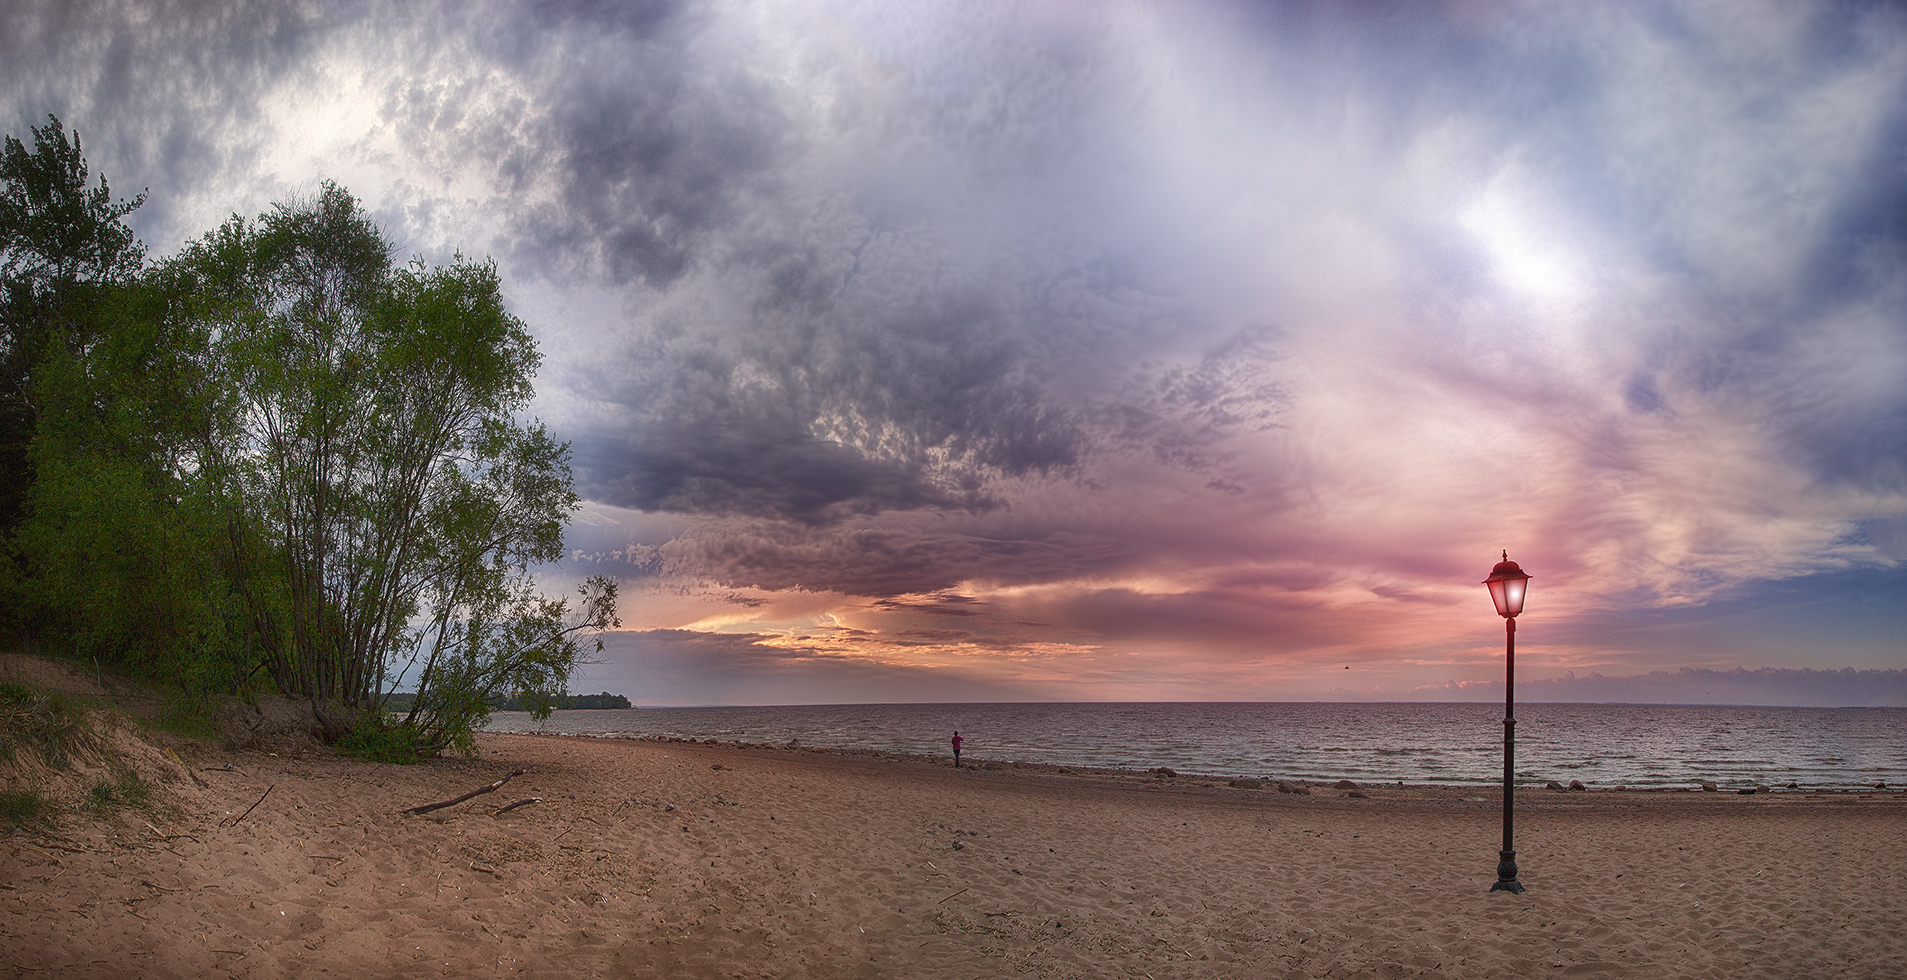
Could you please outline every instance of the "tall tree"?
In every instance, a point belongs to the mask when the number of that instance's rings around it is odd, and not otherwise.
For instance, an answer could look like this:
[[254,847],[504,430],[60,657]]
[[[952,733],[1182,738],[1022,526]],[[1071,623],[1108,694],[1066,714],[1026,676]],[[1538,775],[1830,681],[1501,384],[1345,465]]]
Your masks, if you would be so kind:
[[77,131],[70,138],[58,118],[49,114],[47,127],[31,127],[33,149],[9,134],[0,145],[0,532],[18,528],[31,476],[28,451],[38,415],[32,381],[34,363],[56,339],[83,345],[93,332],[85,322],[104,291],[137,275],[143,262],[143,248],[122,220],[144,203],[145,193],[115,203],[104,175],[92,188]]
[[172,316],[197,324],[207,338],[206,375],[227,400],[208,416],[194,473],[228,516],[228,558],[270,671],[281,690],[324,704],[373,708],[393,681],[392,670],[419,658],[419,696],[409,721],[429,748],[440,748],[465,736],[495,695],[560,693],[580,654],[579,636],[614,624],[614,586],[601,580],[586,588],[580,610],[538,596],[529,569],[560,557],[562,528],[575,504],[566,446],[515,415],[527,406],[539,357],[526,327],[504,308],[494,265],[457,259],[447,266],[391,268],[388,246],[348,192],[327,183],[315,201],[279,207],[255,221],[235,218],[163,266]]
[[144,200],[114,203],[103,179],[92,189],[78,143],[55,120],[34,132],[34,150],[9,137],[0,153],[0,429],[0,463],[14,484],[0,487],[3,610],[30,609],[44,628],[70,633],[76,646],[205,689],[235,686],[262,669],[282,692],[308,699],[321,723],[378,710],[386,693],[413,667],[419,690],[403,732],[426,752],[463,744],[497,700],[510,695],[547,708],[564,691],[587,634],[616,626],[614,583],[591,579],[575,604],[542,596],[529,573],[560,556],[563,525],[576,504],[566,446],[521,419],[540,357],[525,326],[505,309],[494,265],[458,259],[443,267],[392,265],[390,248],[350,195],[336,186],[251,220],[236,216],[171,259],[145,268],[142,248],[120,221]]
[[31,128],[32,148],[8,135],[0,145],[0,636],[29,628],[24,614],[31,606],[18,541],[38,471],[31,448],[42,417],[41,391],[52,390],[37,382],[50,358],[79,356],[100,334],[100,308],[108,296],[139,273],[144,251],[122,220],[143,203],[146,195],[115,202],[103,175],[92,188],[77,131],[70,137],[56,116],[48,116],[48,126]]

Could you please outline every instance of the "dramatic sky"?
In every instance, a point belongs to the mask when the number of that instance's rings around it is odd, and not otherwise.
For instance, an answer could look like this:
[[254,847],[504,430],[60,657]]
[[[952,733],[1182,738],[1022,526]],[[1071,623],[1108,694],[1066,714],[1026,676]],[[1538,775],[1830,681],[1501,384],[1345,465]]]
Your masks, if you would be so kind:
[[625,627],[574,684],[652,704],[1071,699],[1120,701],[1500,698],[1503,630],[1480,583],[1504,549],[1536,577],[1518,635],[1519,679],[1545,699],[1907,704],[1907,14],[1882,3],[1131,3],[101,2],[11,0],[0,15],[0,125],[17,136],[57,112],[119,194],[151,191],[133,222],[153,254],[334,179],[359,196],[404,257],[492,256],[545,355],[534,412],[572,445],[582,508],[551,589],[603,572],[621,580]]

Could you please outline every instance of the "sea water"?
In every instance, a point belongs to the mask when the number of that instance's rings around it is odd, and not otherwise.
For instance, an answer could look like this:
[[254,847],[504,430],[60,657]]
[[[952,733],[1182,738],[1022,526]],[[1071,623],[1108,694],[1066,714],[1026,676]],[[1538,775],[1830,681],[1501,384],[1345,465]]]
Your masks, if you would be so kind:
[[[1022,703],[833,705],[558,711],[541,724],[522,712],[498,712],[487,727],[492,732],[542,731],[575,735],[672,738],[945,755],[954,729],[964,735],[963,759],[1143,770],[1164,766],[1180,772],[1275,778],[1467,785],[1501,783],[1503,705],[1484,703],[1170,703]],[[1684,788],[1709,780],[1724,788],[1795,783],[1805,788],[1907,787],[1907,709],[1531,703],[1517,705],[1515,761],[1518,783],[1580,780],[1590,787]]]

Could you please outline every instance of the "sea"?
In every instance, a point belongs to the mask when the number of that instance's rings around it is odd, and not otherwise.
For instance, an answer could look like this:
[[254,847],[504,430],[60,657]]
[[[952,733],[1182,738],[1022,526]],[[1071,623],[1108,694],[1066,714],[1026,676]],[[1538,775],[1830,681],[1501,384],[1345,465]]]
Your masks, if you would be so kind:
[[[893,704],[639,708],[559,711],[540,723],[524,712],[495,712],[486,730],[605,737],[680,739],[945,756],[955,729],[964,736],[963,759],[1133,770],[1167,767],[1177,772],[1244,777],[1446,785],[1501,785],[1503,750],[1502,704],[1480,703],[1060,703]],[[1722,789],[1795,785],[1805,789],[1907,788],[1907,708],[1841,708],[1529,703],[1516,706],[1515,770],[1519,786],[1579,780],[1590,788],[1689,789],[1707,781]]]

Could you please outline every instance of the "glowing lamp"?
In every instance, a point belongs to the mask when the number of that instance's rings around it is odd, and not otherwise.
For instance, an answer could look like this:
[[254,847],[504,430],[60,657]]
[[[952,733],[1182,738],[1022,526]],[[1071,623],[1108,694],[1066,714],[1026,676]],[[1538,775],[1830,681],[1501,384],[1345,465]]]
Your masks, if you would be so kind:
[[1483,582],[1488,588],[1498,614],[1507,619],[1513,619],[1522,611],[1527,591],[1527,584],[1530,576],[1521,570],[1517,563],[1508,560],[1506,550],[1501,562],[1494,566],[1489,578]]
[[1523,609],[1529,577],[1515,562],[1510,561],[1505,550],[1502,561],[1496,565],[1484,583],[1488,587],[1497,612],[1506,622],[1506,652],[1504,742],[1502,843],[1499,853],[1498,879],[1489,890],[1522,894],[1526,889],[1520,881],[1513,842],[1514,754],[1514,639],[1516,628],[1515,618]]

